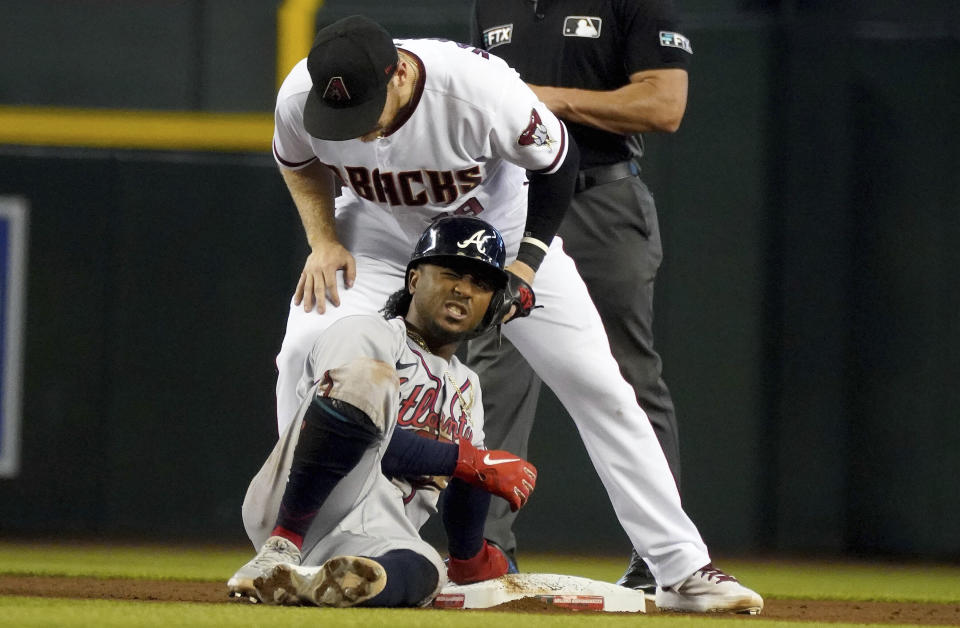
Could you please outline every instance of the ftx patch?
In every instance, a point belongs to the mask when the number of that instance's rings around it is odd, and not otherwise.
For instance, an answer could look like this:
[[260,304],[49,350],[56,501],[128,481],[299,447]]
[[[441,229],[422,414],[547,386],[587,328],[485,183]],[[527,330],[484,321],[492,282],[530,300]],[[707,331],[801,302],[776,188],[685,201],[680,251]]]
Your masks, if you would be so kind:
[[659,31],[660,44],[661,46],[678,48],[687,52],[688,53],[693,54],[692,48],[689,39],[679,33],[667,31]]
[[498,46],[511,43],[512,38],[513,24],[506,24],[492,27],[483,31],[482,35],[485,50],[490,50]]

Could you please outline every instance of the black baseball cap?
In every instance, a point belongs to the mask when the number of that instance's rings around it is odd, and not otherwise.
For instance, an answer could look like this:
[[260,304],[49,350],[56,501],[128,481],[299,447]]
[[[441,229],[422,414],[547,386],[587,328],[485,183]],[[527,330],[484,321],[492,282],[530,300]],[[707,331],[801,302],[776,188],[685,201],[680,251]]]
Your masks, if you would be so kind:
[[347,140],[362,136],[375,128],[386,102],[387,86],[397,67],[398,55],[396,47],[390,34],[378,24],[363,16],[355,15],[341,19],[323,28],[318,32],[307,60],[307,65],[313,86],[307,98],[303,114],[305,130],[314,138],[329,140]]

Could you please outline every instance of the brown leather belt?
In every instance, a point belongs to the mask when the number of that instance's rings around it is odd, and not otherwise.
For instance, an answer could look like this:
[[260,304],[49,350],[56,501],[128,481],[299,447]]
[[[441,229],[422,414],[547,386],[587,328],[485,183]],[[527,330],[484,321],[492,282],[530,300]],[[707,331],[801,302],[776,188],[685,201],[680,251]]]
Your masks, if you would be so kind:
[[595,186],[608,183],[625,178],[635,176],[639,174],[639,167],[631,160],[611,164],[589,168],[579,171],[577,178],[575,189],[576,194],[582,192]]

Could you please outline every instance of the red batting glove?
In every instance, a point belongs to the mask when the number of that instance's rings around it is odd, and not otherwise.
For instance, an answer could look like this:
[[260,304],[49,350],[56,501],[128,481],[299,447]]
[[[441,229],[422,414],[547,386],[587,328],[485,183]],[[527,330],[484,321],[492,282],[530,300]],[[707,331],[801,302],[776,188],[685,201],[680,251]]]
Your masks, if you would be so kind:
[[462,560],[450,557],[447,569],[449,580],[457,584],[469,584],[499,577],[507,573],[508,569],[508,564],[503,552],[491,547],[485,539],[481,549],[473,558]]
[[453,476],[462,480],[469,484],[483,489],[508,501],[512,511],[516,511],[526,503],[534,489],[537,475],[534,465],[506,451],[500,450],[478,450],[466,439],[460,439],[459,444],[459,451],[457,464]]

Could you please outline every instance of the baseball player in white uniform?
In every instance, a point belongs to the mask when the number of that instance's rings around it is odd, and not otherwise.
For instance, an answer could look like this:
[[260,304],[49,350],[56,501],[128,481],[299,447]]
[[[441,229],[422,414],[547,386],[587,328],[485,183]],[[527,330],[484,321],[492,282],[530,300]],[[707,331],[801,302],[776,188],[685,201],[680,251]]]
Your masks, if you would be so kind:
[[[622,526],[661,587],[676,594],[664,597],[665,605],[687,611],[760,611],[762,598],[713,567],[699,532],[682,509],[677,489],[655,434],[614,360],[601,321],[573,264],[554,235],[571,197],[578,166],[576,149],[563,126],[504,61],[484,51],[453,42],[433,40],[394,40],[378,25],[361,16],[350,16],[320,30],[308,57],[294,67],[279,90],[275,118],[274,154],[299,212],[311,248],[290,309],[285,337],[278,358],[278,427],[282,434],[309,391],[299,384],[302,365],[318,335],[340,317],[376,311],[388,295],[403,284],[406,253],[423,229],[439,216],[476,215],[498,228],[506,244],[511,291],[519,313],[527,316],[503,326],[503,331],[571,414]],[[534,278],[538,308],[532,310]],[[343,189],[335,200],[336,183]]]
[[408,284],[389,298],[384,313],[341,317],[319,336],[301,370],[302,385],[309,393],[249,488],[243,505],[244,527],[259,552],[227,582],[232,595],[275,604],[334,606],[413,606],[428,603],[446,583],[448,570],[435,549],[419,537],[418,528],[434,513],[443,490],[444,520],[450,542],[449,577],[457,583],[471,583],[505,574],[507,559],[483,540],[483,527],[491,493],[502,496],[519,509],[535,487],[536,468],[504,451],[482,451],[483,406],[476,376],[453,355],[460,341],[490,326],[491,298],[506,284],[504,243],[495,229],[477,218],[452,217],[437,221],[421,237],[407,267]]

